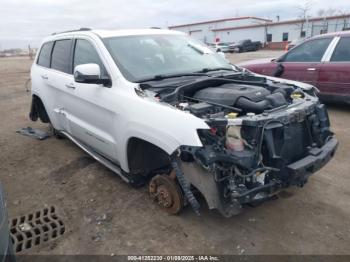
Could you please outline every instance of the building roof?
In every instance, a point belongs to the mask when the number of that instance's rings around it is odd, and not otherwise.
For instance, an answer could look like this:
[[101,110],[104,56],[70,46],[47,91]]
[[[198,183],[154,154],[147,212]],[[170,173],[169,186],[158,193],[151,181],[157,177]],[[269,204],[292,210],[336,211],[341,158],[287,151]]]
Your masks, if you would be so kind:
[[[212,29],[212,31],[222,31],[233,30],[249,28],[261,27],[273,25],[274,25],[295,24],[303,22],[306,22],[306,19],[296,19],[292,20],[289,20],[276,22],[272,22],[272,21],[264,23],[252,25],[241,26]],[[334,19],[350,18],[350,14],[345,14],[347,15],[342,15],[323,17],[317,17],[308,19],[309,22],[320,21]]]
[[247,17],[241,17],[229,18],[214,20],[205,21],[193,23],[178,25],[173,26],[169,26],[169,29],[171,29],[183,27],[188,26],[199,25],[213,23],[221,22],[232,21],[238,20],[253,19],[262,21],[267,22],[272,22],[272,20],[255,17],[249,16],[245,16]]

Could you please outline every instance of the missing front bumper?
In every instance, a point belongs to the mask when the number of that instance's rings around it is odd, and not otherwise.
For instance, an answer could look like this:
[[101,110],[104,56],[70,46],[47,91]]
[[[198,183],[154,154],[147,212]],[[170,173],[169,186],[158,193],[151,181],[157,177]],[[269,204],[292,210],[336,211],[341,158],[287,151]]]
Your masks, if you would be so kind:
[[218,209],[219,212],[226,217],[229,217],[241,213],[242,205],[264,201],[269,199],[275,195],[282,189],[294,185],[302,186],[306,183],[309,176],[317,171],[327,163],[334,155],[338,145],[338,140],[332,137],[328,140],[326,144],[320,148],[311,148],[307,156],[291,164],[287,165],[285,169],[281,170],[283,179],[274,179],[265,184],[262,184],[249,189],[245,188],[241,189],[237,186],[235,192],[231,194],[229,198],[225,198],[224,188],[222,184],[215,180],[213,173],[194,162],[189,163],[181,162],[180,167],[189,183],[199,190],[206,200],[209,209]]

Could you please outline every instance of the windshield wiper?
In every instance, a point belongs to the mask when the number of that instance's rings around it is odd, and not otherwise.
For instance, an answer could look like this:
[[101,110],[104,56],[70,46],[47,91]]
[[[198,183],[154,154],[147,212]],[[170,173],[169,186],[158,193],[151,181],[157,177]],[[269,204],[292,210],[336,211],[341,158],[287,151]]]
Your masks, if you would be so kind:
[[231,68],[223,67],[217,67],[215,68],[204,68],[199,71],[195,72],[196,73],[205,73],[213,71],[218,71],[222,70],[229,71],[235,71]]
[[161,74],[157,75],[147,78],[142,79],[137,81],[137,82],[141,83],[139,82],[156,81],[171,78],[173,78],[185,76],[207,76],[206,74],[198,72],[193,72],[195,73],[188,73],[170,74]]

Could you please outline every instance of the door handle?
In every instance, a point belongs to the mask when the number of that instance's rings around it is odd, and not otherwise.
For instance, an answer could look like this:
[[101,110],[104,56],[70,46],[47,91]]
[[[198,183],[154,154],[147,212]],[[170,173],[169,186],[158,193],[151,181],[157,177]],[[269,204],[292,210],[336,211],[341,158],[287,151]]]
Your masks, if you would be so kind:
[[48,76],[46,75],[41,75],[41,78],[45,80],[48,80]]
[[316,68],[307,68],[307,71],[316,71]]
[[59,108],[55,108],[54,111],[56,113],[61,115],[66,116],[65,109],[64,107],[57,107]]
[[75,88],[74,84],[71,83],[69,84],[64,85],[68,88],[72,89],[76,89]]
[[66,116],[65,112],[65,108],[63,107],[62,107],[58,108],[58,110],[59,114],[63,114],[61,115]]

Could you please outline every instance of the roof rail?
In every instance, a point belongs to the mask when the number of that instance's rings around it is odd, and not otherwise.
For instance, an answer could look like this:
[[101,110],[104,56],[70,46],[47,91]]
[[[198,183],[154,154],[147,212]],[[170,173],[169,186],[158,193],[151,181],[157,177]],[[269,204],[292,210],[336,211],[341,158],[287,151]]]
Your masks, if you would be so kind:
[[79,29],[73,30],[64,31],[60,32],[55,32],[51,34],[54,35],[65,33],[74,32],[85,31],[89,31],[93,30],[89,28],[84,28],[84,27]]

